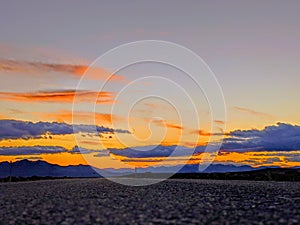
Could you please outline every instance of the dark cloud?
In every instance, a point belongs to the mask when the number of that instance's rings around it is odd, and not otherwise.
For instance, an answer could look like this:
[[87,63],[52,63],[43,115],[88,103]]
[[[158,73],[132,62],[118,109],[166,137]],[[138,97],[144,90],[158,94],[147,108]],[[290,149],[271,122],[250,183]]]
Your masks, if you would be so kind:
[[173,154],[172,156],[188,156],[194,154],[200,153],[204,151],[206,147],[200,146],[194,149],[180,146],[163,146],[159,145],[157,146],[147,146],[131,148],[119,149],[108,149],[110,153],[131,158],[142,158],[163,157],[167,157]]
[[[72,150],[68,150],[60,146],[22,146],[18,147],[1,147],[0,150],[0,155],[30,155],[49,154],[54,154],[59,153],[68,152],[72,154],[84,154],[95,153],[99,153],[99,154],[104,152],[104,150],[94,150],[82,148],[80,150],[78,146],[75,146]],[[33,158],[35,157],[31,157],[29,158]],[[29,157],[24,157],[27,158]]]
[[31,161],[36,160],[41,160],[44,158],[37,156],[23,156],[25,157],[20,156],[22,157],[17,157],[14,159],[19,160],[24,160],[22,159],[33,160]]
[[66,149],[62,147],[56,146],[33,146],[27,147],[27,146],[25,147],[4,147],[0,148],[0,155],[31,155],[46,154],[50,154],[66,152]]
[[95,153],[99,153],[99,154],[105,151],[106,152],[108,151],[104,150],[95,150],[83,148],[78,148],[80,147],[76,146],[70,151],[70,153],[75,154],[82,154]]
[[300,154],[295,153],[293,154],[292,154],[285,156],[285,160],[287,161],[300,162]]
[[95,154],[94,157],[108,157],[109,155],[109,153],[105,150],[101,150],[103,151],[99,151],[99,153]]
[[300,126],[283,123],[278,123],[275,125],[267,126],[262,130],[255,129],[247,130],[239,130],[233,131],[229,133],[229,137],[224,139],[222,146],[222,150],[236,151],[247,151],[256,150],[279,151],[283,151],[300,150]]
[[62,135],[82,132],[85,133],[97,133],[95,132],[102,133],[129,133],[129,131],[121,129],[114,129],[101,126],[83,125],[73,125],[65,123],[51,122],[39,122],[35,123],[27,121],[11,120],[0,120],[0,139],[11,139],[22,138],[27,139],[25,138],[40,137],[45,134],[52,135]]

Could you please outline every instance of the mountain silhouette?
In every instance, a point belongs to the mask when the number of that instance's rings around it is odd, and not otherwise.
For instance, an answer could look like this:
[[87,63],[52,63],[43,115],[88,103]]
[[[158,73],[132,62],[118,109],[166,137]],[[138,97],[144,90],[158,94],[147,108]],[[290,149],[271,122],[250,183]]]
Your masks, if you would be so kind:
[[[101,170],[99,170],[87,165],[76,165],[62,166],[55,164],[51,164],[47,162],[39,160],[35,161],[25,159],[20,161],[15,162],[10,165],[9,162],[4,162],[0,163],[0,178],[4,178],[10,176],[10,166],[11,166],[11,172],[11,176],[16,177],[33,177],[31,176],[45,177],[102,177],[96,172]],[[155,173],[170,173],[174,172],[183,173],[198,173],[199,164],[193,165],[185,165],[180,169],[176,171],[176,167],[172,167],[163,166],[157,167],[139,168],[137,171],[140,173],[148,172]],[[245,165],[241,166],[230,165],[216,164],[212,164],[207,168],[205,169],[204,173],[223,172],[229,172],[250,171],[255,169],[250,166]],[[111,176],[128,174],[129,173],[133,173],[133,170],[127,169],[103,169],[100,174],[103,174]]]
[[28,177],[35,176],[44,177],[48,176],[53,177],[101,177],[92,167],[84,165],[80,165],[62,166],[55,164],[51,164],[40,160],[36,161],[32,161],[25,159],[20,161],[15,162],[10,165],[9,162],[4,162],[0,163],[0,178],[8,177],[10,174],[10,166],[11,166],[11,171],[11,175],[15,177]]

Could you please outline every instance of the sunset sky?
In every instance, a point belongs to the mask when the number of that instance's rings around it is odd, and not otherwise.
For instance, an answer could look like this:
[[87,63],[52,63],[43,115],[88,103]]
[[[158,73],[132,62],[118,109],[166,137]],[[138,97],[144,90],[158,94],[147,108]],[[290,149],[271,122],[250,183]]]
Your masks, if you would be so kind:
[[[300,1],[275,1],[105,1],[4,1],[0,3],[0,161],[15,161],[23,159],[41,160],[62,165],[90,164],[99,168],[128,168],[154,166],[167,166],[203,163],[203,152],[208,141],[213,137],[215,142],[225,139],[213,163],[258,166],[276,166],[287,167],[300,166],[300,25]],[[96,87],[111,75],[110,69],[97,65],[89,66],[100,56],[119,45],[142,40],[161,40],[176,43],[189,49],[201,57],[213,72],[222,88],[226,107],[226,120],[213,119],[209,101],[203,92],[181,71],[168,65],[151,62],[140,63],[122,68],[109,79],[102,90]],[[78,87],[78,82],[86,72],[84,89]],[[179,146],[178,154],[171,156],[175,146]],[[188,154],[191,147],[196,147],[192,155]],[[76,105],[74,112],[73,102],[76,95]],[[72,119],[72,110],[76,115],[76,119]],[[95,112],[89,109],[95,105]],[[157,51],[158,55],[167,53]],[[196,111],[190,109],[195,105]]]

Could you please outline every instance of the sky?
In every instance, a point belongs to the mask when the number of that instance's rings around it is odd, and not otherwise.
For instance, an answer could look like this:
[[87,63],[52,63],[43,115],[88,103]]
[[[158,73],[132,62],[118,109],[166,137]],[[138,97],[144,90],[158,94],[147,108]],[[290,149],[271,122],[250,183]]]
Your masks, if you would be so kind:
[[[92,1],[53,1],[49,2],[31,1],[1,1],[0,13],[0,161],[27,159],[39,159],[62,165],[90,164],[99,168],[124,168],[205,163],[204,150],[206,145],[220,143],[220,149],[212,155],[214,163],[258,166],[276,166],[287,167],[300,166],[300,88],[299,64],[300,56],[300,3],[296,1],[128,1]],[[155,62],[145,62],[123,67],[107,80],[111,73],[110,69],[95,63],[96,59],[110,50],[124,44],[144,40],[160,40],[175,43],[189,49],[202,58],[214,74],[222,90],[227,117],[221,120],[212,116],[209,99],[184,72],[169,65]],[[87,70],[89,76],[85,76],[84,88],[77,86]],[[164,55],[168,52],[156,51],[157,55]],[[174,155],[175,145],[180,147]],[[106,81],[102,89],[97,88]]]

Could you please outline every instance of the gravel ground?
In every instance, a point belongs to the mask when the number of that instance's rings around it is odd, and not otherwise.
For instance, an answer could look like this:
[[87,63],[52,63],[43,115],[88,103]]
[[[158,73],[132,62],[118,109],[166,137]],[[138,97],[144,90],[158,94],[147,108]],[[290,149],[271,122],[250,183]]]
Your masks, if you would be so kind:
[[0,183],[0,224],[112,224],[300,224],[300,183],[278,182],[232,181],[200,180],[168,180],[154,185],[141,187],[130,187],[114,183],[104,179],[72,179],[68,180],[57,180],[11,183]]

